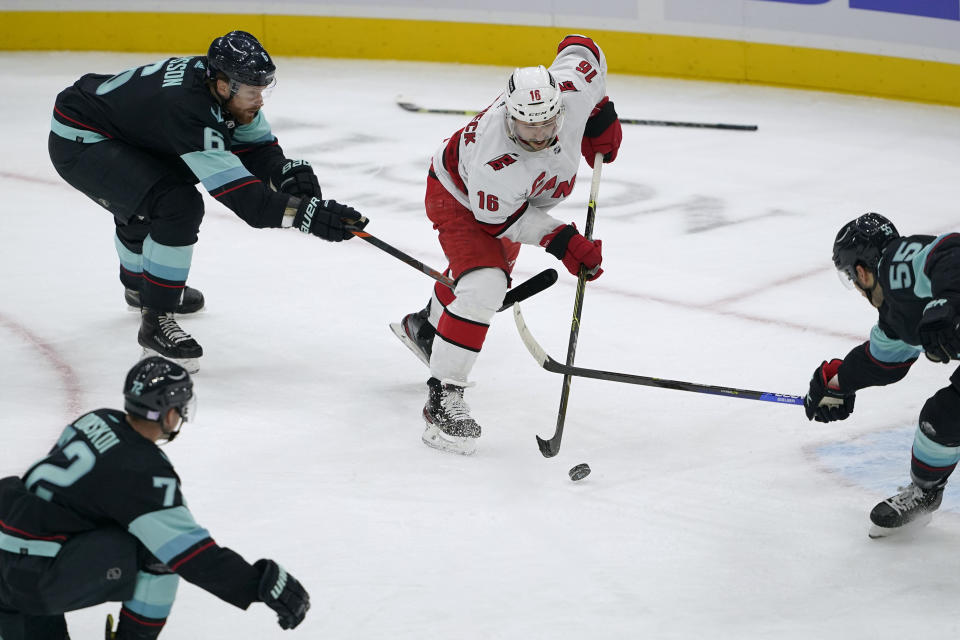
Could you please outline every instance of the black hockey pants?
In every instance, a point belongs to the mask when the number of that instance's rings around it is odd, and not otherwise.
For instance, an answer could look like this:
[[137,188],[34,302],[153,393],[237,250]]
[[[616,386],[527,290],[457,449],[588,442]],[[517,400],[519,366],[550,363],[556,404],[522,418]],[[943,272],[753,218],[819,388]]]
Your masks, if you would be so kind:
[[51,558],[0,551],[0,639],[5,640],[63,640],[68,637],[63,613],[107,602],[121,602],[133,597],[138,574],[139,543],[133,536],[119,528],[109,528],[78,534],[67,541],[57,555]]
[[156,155],[118,140],[109,140],[88,144],[65,139],[51,131],[48,142],[49,154],[55,169],[65,181],[112,214],[116,225],[117,248],[121,263],[120,278],[124,286],[141,291],[142,305],[171,312],[177,305],[189,268],[189,258],[175,270],[177,275],[172,275],[164,268],[162,257],[156,264],[156,273],[145,272],[143,263],[144,243],[148,236],[152,247],[162,256],[171,249],[192,247],[196,242],[204,211],[203,200],[196,186],[198,180],[179,158]]

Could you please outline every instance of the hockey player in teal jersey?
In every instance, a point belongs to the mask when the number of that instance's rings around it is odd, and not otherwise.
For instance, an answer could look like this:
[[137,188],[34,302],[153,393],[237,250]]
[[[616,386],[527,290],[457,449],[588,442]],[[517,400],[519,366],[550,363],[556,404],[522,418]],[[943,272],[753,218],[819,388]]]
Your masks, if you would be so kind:
[[298,626],[310,608],[309,597],[302,585],[273,560],[261,559],[251,565],[235,552],[220,546],[195,520],[181,492],[180,478],[157,443],[174,440],[183,422],[193,417],[193,384],[187,371],[176,363],[156,356],[139,361],[129,372],[124,385],[125,411],[100,409],[85,414],[67,426],[50,453],[22,475],[0,479],[0,637],[4,640],[68,640],[64,613],[106,602],[123,602],[114,640],[154,640],[161,632],[174,601],[180,576],[242,610],[254,602],[264,602],[277,613],[280,626],[286,630]]
[[[866,387],[892,384],[904,378],[921,353],[931,361],[946,364],[960,360],[960,233],[901,236],[890,221],[877,213],[867,213],[845,224],[834,239],[833,260],[844,282],[861,293],[878,311],[878,319],[867,341],[854,348],[842,359],[825,360],[814,372],[805,401],[807,419],[828,422],[849,418],[854,408],[856,391]],[[897,494],[877,504],[872,511],[870,537],[882,537],[930,522],[932,512],[939,508],[945,485],[960,459],[960,369],[950,375],[950,383],[927,399],[920,411],[912,449],[909,484]]]
[[197,182],[252,227],[293,227],[335,243],[354,237],[344,225],[362,228],[367,222],[355,209],[324,198],[310,162],[286,158],[261,109],[275,82],[275,64],[260,42],[248,32],[233,31],[213,41],[206,56],[167,58],[114,75],[86,74],[56,97],[48,149],[55,168],[67,182],[113,214],[116,227],[115,241],[127,303],[143,310],[138,339],[145,351],[175,359],[195,372],[203,350],[196,340],[180,327],[174,315],[195,312],[204,306],[203,294],[186,283],[204,209]]

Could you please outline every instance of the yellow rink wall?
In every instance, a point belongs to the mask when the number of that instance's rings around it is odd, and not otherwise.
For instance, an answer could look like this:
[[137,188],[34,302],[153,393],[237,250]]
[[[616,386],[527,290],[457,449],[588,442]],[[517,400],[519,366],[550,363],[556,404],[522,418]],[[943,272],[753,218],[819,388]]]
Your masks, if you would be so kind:
[[[517,66],[546,63],[557,42],[573,29],[495,24],[341,17],[240,14],[10,11],[0,13],[0,50],[97,50],[135,52],[203,53],[213,37],[238,28],[255,33],[273,55],[445,62]],[[960,106],[960,65],[867,54],[720,39],[590,29],[588,34],[604,47],[611,72],[754,83],[844,92]]]

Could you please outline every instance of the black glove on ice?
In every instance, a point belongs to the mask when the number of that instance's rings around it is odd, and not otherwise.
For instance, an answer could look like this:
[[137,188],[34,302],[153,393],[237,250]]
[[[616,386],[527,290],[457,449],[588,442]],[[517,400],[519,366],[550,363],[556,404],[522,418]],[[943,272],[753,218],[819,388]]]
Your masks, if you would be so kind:
[[278,624],[284,629],[293,629],[301,623],[310,607],[309,596],[301,584],[274,561],[267,559],[262,559],[253,564],[254,568],[261,572],[261,577],[258,589],[258,595],[263,602],[278,614]]
[[350,239],[354,235],[346,228],[347,224],[355,230],[363,229],[369,220],[352,208],[332,200],[321,200],[314,197],[300,201],[293,222],[294,227],[305,233],[310,233],[323,239],[334,242]]

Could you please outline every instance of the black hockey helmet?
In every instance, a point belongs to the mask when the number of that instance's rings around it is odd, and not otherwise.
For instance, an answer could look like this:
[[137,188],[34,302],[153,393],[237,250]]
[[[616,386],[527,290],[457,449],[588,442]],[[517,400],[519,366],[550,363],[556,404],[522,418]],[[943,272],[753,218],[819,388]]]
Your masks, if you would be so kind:
[[207,77],[214,80],[217,76],[217,72],[223,73],[231,82],[231,92],[235,93],[235,83],[258,87],[266,87],[274,84],[276,67],[269,55],[256,37],[246,31],[233,31],[217,38],[210,45],[207,56]]
[[851,282],[856,282],[856,266],[860,265],[875,273],[878,267],[883,250],[890,242],[901,237],[891,221],[877,213],[871,212],[862,215],[844,225],[837,234],[833,247],[833,261],[837,270]]
[[159,422],[168,409],[177,409],[184,422],[192,417],[194,402],[193,383],[186,369],[174,362],[158,356],[153,356],[142,360],[132,367],[126,378],[123,391],[126,411],[136,417]]

